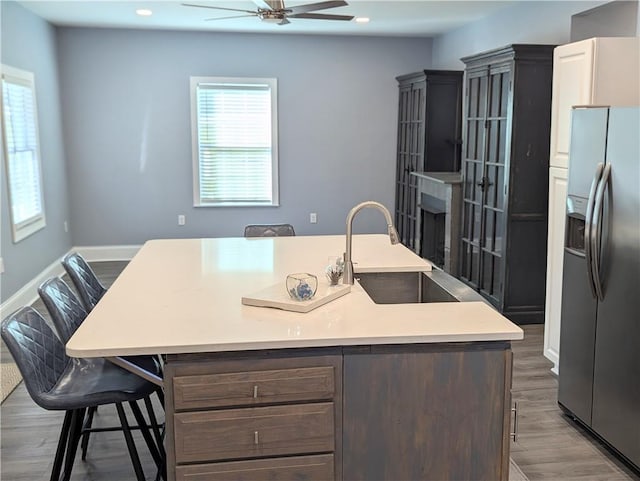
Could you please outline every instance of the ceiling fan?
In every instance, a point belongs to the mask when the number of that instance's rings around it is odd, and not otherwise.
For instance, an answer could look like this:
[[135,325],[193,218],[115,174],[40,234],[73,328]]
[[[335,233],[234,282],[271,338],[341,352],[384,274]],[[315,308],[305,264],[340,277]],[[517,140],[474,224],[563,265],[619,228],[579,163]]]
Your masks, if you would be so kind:
[[315,3],[290,7],[285,7],[284,0],[252,0],[257,6],[257,10],[248,10],[183,3],[182,6],[205,8],[238,12],[242,12],[244,15],[238,15],[223,17],[210,18],[205,20],[219,20],[246,17],[257,17],[264,22],[285,25],[290,23],[288,18],[305,19],[328,20],[337,20],[348,21],[353,20],[354,16],[313,13],[318,10],[322,10],[345,6],[349,5],[346,1],[340,0],[331,0]]

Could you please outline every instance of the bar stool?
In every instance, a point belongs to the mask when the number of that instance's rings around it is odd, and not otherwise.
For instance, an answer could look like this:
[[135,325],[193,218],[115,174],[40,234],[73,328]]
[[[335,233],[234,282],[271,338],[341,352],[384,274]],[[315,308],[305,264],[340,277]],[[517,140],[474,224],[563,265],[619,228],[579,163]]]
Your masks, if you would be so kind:
[[245,226],[244,233],[244,237],[264,237],[287,236],[295,236],[295,230],[291,224],[254,224]]
[[[79,295],[85,310],[87,313],[91,312],[100,299],[103,297],[107,290],[102,284],[92,269],[83,257],[77,253],[69,253],[62,260],[62,265],[73,283],[75,288]],[[162,377],[162,363],[158,356],[127,356],[126,359],[142,367],[146,370]],[[161,390],[157,393],[161,397],[161,401],[164,406],[164,401]],[[57,286],[55,290],[67,291],[63,287]],[[48,288],[42,288],[48,290]]]
[[[39,286],[38,292],[49,313],[61,341],[66,344],[71,337],[87,316],[87,312],[71,289],[62,279],[56,277],[48,280]],[[162,368],[156,356],[130,356],[125,358],[156,376],[162,376]],[[89,408],[83,428],[82,451],[82,460],[86,459],[89,439],[94,415],[97,407],[93,406]],[[150,399],[145,399],[145,403],[152,425],[160,453],[163,455],[162,436],[158,427]],[[154,385],[154,389],[162,405],[164,406],[164,396],[160,387]],[[101,361],[112,364],[102,358]]]
[[31,307],[24,307],[11,315],[2,322],[0,332],[20,371],[31,398],[42,408],[48,410],[62,410],[66,412],[59,439],[50,480],[59,481],[64,462],[63,481],[69,481],[82,429],[82,424],[86,410],[91,407],[107,404],[115,404],[133,467],[138,481],[145,481],[144,474],[123,406],[125,402],[129,403],[153,458],[159,468],[162,464],[161,456],[145,423],[137,401],[148,397],[157,388],[153,384],[114,365],[103,359],[71,359],[66,356],[64,346],[39,313]]
[[[62,342],[66,344],[71,337],[84,321],[88,313],[66,282],[59,278],[55,277],[42,283],[38,288],[38,292],[50,315]],[[157,356],[147,355],[142,356],[127,356],[126,359],[134,363],[149,372],[160,377],[162,376],[162,366]],[[160,392],[161,401],[164,406],[162,393]]]

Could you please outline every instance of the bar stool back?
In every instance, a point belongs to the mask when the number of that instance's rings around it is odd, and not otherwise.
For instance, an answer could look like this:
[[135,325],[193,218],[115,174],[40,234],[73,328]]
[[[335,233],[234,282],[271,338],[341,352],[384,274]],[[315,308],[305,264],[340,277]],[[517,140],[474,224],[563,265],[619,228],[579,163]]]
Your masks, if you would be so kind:
[[247,225],[244,230],[244,237],[265,237],[288,236],[295,236],[295,230],[291,224],[254,224],[252,225]]
[[90,312],[106,292],[107,290],[102,284],[94,272],[84,258],[79,253],[68,253],[62,260],[62,265],[72,281],[80,297],[86,311]]

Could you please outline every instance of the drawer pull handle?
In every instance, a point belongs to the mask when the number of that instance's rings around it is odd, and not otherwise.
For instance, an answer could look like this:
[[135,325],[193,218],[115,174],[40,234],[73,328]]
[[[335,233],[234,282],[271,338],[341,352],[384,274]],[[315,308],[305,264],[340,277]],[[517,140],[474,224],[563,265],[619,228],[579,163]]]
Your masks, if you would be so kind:
[[258,385],[254,385],[253,390],[253,398],[256,399],[257,399],[258,395]]
[[518,442],[518,403],[514,401],[514,405],[511,409],[511,413],[512,411],[514,415],[513,418],[513,431],[509,433],[511,437],[514,442]]
[[257,445],[259,444],[259,435],[258,431],[255,431],[254,434],[254,444]]

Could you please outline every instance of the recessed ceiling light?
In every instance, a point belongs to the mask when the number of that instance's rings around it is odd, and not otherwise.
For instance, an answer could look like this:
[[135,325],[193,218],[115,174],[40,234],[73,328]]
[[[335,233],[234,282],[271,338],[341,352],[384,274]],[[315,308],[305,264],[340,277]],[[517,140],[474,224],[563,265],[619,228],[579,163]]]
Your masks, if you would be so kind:
[[148,9],[137,9],[136,12],[137,15],[142,16],[150,16],[153,14],[152,10]]
[[355,22],[360,23],[368,23],[370,20],[370,18],[366,17],[356,17],[355,20]]

